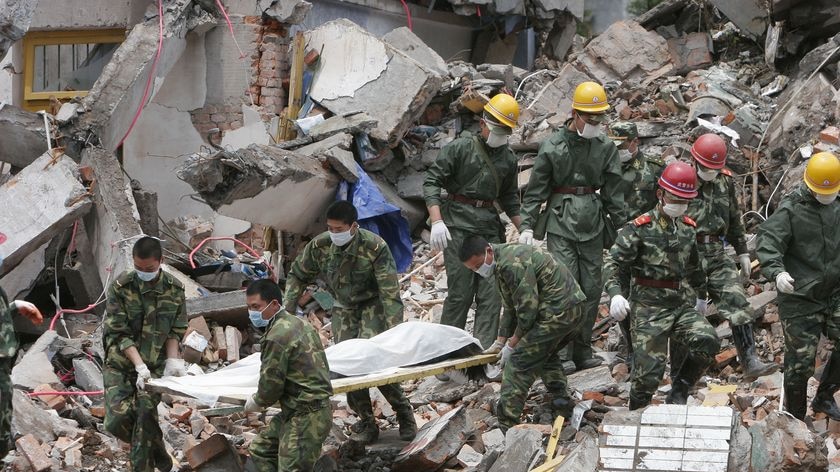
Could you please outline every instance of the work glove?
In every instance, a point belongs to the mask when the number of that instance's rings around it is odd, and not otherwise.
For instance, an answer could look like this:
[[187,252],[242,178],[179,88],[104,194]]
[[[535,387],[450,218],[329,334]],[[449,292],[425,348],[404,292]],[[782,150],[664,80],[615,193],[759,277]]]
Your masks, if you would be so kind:
[[626,298],[621,295],[616,295],[611,298],[610,307],[610,317],[616,321],[623,321],[626,317],[630,310],[630,305]]
[[24,316],[30,320],[34,325],[40,325],[43,321],[43,317],[41,313],[37,307],[33,304],[29,302],[20,300],[15,300],[13,303],[17,309],[18,313]]
[[146,382],[151,379],[151,373],[145,363],[134,366],[137,373],[136,386],[138,390],[144,390]]
[[178,377],[187,375],[185,361],[179,358],[168,358],[165,362],[165,366],[163,376],[171,376]]
[[432,249],[440,251],[444,250],[447,246],[450,239],[451,241],[451,236],[449,231],[443,220],[438,220],[433,223],[432,222],[430,242]]
[[704,316],[706,316],[708,311],[708,300],[701,298],[697,298],[696,300],[695,309],[698,313]]
[[775,280],[777,289],[780,293],[790,294],[794,292],[794,285],[793,287],[794,280],[788,272],[782,272],[777,275]]
[[490,347],[483,351],[483,354],[499,354],[505,345],[506,344],[502,341],[496,340]]
[[745,280],[749,280],[751,275],[751,262],[749,254],[739,254],[738,257],[741,268],[741,275]]
[[502,369],[509,360],[513,353],[514,349],[507,344],[505,344],[503,348],[500,350],[499,355],[500,356],[499,365]]
[[518,242],[521,244],[529,245],[533,245],[534,243],[533,230],[528,229],[521,231]]
[[250,396],[248,398],[245,405],[244,410],[246,412],[260,412],[264,409],[255,401],[256,392]]

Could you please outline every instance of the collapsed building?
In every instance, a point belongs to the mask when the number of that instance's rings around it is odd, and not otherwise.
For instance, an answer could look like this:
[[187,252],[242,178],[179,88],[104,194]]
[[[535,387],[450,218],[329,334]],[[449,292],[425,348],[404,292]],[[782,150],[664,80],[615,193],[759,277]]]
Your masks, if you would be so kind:
[[[475,114],[489,97],[502,90],[515,95],[524,111],[510,143],[519,156],[520,188],[525,188],[538,146],[570,116],[572,91],[579,82],[592,79],[607,86],[613,118],[637,123],[644,153],[668,160],[686,158],[692,138],[709,131],[727,136],[748,230],[753,230],[801,178],[808,156],[819,151],[840,152],[840,10],[832,0],[756,2],[666,0],[636,18],[613,22],[589,39],[576,33],[592,23],[583,0],[329,1],[273,0],[226,2],[171,0],[159,3],[79,1],[67,16],[35,1],[10,1],[0,17],[0,58],[8,51],[9,103],[0,102],[1,230],[7,233],[0,282],[11,297],[31,300],[49,317],[49,330],[14,320],[27,345],[13,369],[15,430],[22,433],[12,465],[19,470],[112,470],[126,467],[126,450],[102,432],[101,324],[104,288],[131,264],[130,241],[142,233],[165,239],[167,269],[186,285],[191,342],[185,346],[185,358],[207,372],[235,362],[257,350],[257,333],[249,327],[242,288],[246,281],[283,272],[302,244],[323,228],[322,211],[339,195],[360,203],[363,222],[391,228],[388,239],[400,267],[406,320],[438,322],[447,287],[441,259],[429,251],[422,178],[440,148],[477,124]],[[571,375],[569,384],[579,402],[575,417],[555,432],[539,405],[545,388],[535,385],[525,411],[531,423],[502,434],[491,411],[500,384],[463,379],[442,382],[432,377],[406,382],[421,432],[411,445],[388,439],[364,450],[347,443],[347,430],[357,420],[341,394],[333,398],[334,428],[324,447],[320,470],[534,470],[592,471],[642,468],[645,457],[681,457],[669,470],[826,470],[840,462],[836,425],[823,419],[807,427],[780,412],[781,373],[744,383],[735,371],[731,327],[710,314],[724,345],[702,387],[682,411],[644,414],[626,412],[629,372],[619,357],[623,340],[606,315],[597,323],[593,341],[607,365]],[[167,444],[188,470],[241,470],[240,457],[266,419],[175,395],[164,395],[161,422]],[[757,344],[765,357],[781,363],[784,343],[773,284],[757,278],[748,291],[758,320]],[[640,438],[645,427],[671,427],[686,440],[695,429],[717,440],[691,450],[687,443],[629,447],[610,437]],[[329,345],[329,300],[316,293],[308,307],[308,318]],[[382,397],[373,399],[381,426],[394,425],[394,415]],[[688,452],[705,457],[706,466],[690,469]],[[665,422],[669,414],[685,417],[681,426]],[[831,346],[821,346],[818,362],[824,363]],[[660,404],[670,385],[664,383],[657,398]]]

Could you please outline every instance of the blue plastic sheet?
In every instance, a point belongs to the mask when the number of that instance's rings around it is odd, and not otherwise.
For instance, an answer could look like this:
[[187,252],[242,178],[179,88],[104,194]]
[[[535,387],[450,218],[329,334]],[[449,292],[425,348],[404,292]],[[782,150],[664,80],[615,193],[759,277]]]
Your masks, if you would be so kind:
[[401,214],[400,208],[388,202],[378,187],[357,163],[357,169],[360,176],[358,183],[352,184],[346,181],[342,181],[336,196],[336,200],[349,200],[357,208],[359,226],[375,233],[382,237],[388,245],[394,257],[398,272],[407,272],[413,260],[413,249],[410,234],[409,224]]

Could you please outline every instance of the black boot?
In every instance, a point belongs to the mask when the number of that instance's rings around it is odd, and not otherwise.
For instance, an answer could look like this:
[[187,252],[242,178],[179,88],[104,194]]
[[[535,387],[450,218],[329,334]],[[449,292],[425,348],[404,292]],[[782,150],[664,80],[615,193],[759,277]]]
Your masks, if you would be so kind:
[[801,421],[804,421],[806,413],[807,391],[806,386],[798,387],[787,387],[784,389],[785,399],[785,410],[793,416]]
[[705,370],[705,366],[697,361],[696,357],[689,355],[675,374],[672,370],[672,387],[666,398],[666,403],[682,405],[686,404],[691,387],[697,382]]
[[552,415],[556,418],[558,416],[562,416],[567,419],[570,419],[574,409],[575,403],[571,399],[562,397],[553,397],[551,404]]
[[758,377],[768,375],[778,371],[780,366],[774,363],[766,363],[761,360],[756,351],[753,329],[751,324],[732,326],[733,338],[738,354],[745,380],[751,381]]
[[631,393],[629,400],[629,410],[633,411],[639,409],[646,407],[650,404],[651,400],[650,396],[647,396],[647,398],[641,398]]
[[824,413],[830,418],[836,421],[840,421],[840,409],[834,399],[834,393],[840,390],[840,361],[835,359],[836,353],[833,353],[824,367],[817,392],[811,406],[814,413],[820,412]]
[[417,428],[413,410],[410,404],[395,409],[395,411],[399,426],[399,438],[405,441],[410,441],[414,439],[417,433]]
[[372,418],[362,419],[350,427],[353,432],[349,438],[353,441],[365,445],[374,443],[378,440],[379,434],[379,429],[376,421]]

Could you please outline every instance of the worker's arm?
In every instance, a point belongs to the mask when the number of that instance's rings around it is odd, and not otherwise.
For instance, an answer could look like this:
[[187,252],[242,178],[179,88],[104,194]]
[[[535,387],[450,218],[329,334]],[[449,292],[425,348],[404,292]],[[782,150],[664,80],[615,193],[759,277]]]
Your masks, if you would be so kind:
[[742,219],[742,213],[738,202],[733,180],[730,176],[726,176],[727,188],[729,199],[729,218],[726,236],[727,241],[732,245],[735,250],[737,255],[745,254],[749,253],[746,241],[746,231]]
[[550,139],[542,144],[539,151],[525,192],[522,201],[520,213],[521,215],[520,231],[529,230],[533,230],[540,209],[543,203],[548,199],[551,194],[551,185],[554,180],[553,171],[552,160],[556,158],[557,149]]
[[496,277],[503,306],[503,313],[500,321],[498,337],[497,340],[501,340],[512,337],[517,327],[516,312],[516,308],[513,299],[513,294],[507,283],[508,278],[506,278],[505,269],[497,268]]
[[624,202],[624,181],[617,149],[613,144],[609,143],[607,148],[608,155],[604,172],[605,181],[604,186],[600,191],[600,195],[605,210],[610,217],[610,220],[617,230],[627,219],[626,210]]
[[316,239],[314,239],[306,245],[304,249],[293,262],[287,278],[284,298],[287,311],[292,314],[296,313],[299,299],[308,285],[314,281],[320,272],[320,267],[318,254],[319,250],[315,246]]
[[290,352],[297,348],[297,342],[293,340],[287,343],[270,340],[262,342],[261,349],[261,358],[260,375],[258,383],[258,389],[253,400],[260,406],[268,407],[278,402],[284,392],[290,357]]
[[400,293],[400,287],[394,259],[386,243],[382,242],[372,263],[375,277],[379,292],[379,298],[382,304],[386,325],[390,327],[403,322],[403,305]]
[[792,232],[790,214],[791,208],[783,201],[782,205],[765,221],[758,228],[757,245],[756,252],[761,268],[762,274],[770,280],[775,280],[778,274],[786,271],[784,264],[784,256],[788,249]]
[[532,329],[539,316],[539,308],[540,302],[539,295],[538,283],[533,263],[530,262],[517,269],[520,273],[518,279],[518,283],[513,295],[516,304],[517,320],[518,325],[511,339],[517,339],[522,337],[526,333]]
[[507,176],[502,183],[502,187],[499,192],[498,200],[499,204],[506,214],[511,220],[517,229],[519,228],[521,223],[519,194],[518,185],[518,175],[516,171],[516,166],[513,171]]
[[637,233],[635,227],[631,223],[624,226],[619,232],[615,242],[604,259],[603,277],[605,281],[604,289],[610,297],[630,292],[624,292],[623,288],[621,284],[622,274],[629,274],[631,269],[631,265],[637,259],[641,243],[641,239]]
[[106,303],[105,318],[103,324],[103,339],[106,349],[112,346],[116,347],[122,353],[136,366],[144,363],[137,349],[133,338],[134,334],[130,326],[126,309],[124,305],[125,301],[117,289],[120,280],[114,282],[108,290],[106,298]]
[[188,327],[186,308],[185,293],[181,287],[178,291],[179,301],[176,318],[173,323],[166,341],[166,354],[167,358],[181,358],[179,346],[185,335]]
[[425,202],[429,211],[431,223],[442,219],[440,208],[442,201],[441,195],[442,191],[457,172],[461,145],[460,140],[456,140],[443,147],[439,152],[434,162],[427,170],[423,185],[423,191]]

